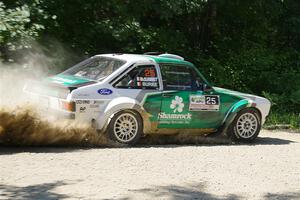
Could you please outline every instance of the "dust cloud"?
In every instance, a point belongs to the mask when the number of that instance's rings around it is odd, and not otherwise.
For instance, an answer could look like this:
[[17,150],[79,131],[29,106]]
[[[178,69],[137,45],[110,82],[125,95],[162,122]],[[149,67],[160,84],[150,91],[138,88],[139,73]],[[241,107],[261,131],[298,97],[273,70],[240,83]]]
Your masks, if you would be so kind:
[[[0,145],[5,146],[111,146],[114,144],[111,142],[102,135],[98,133],[88,124],[81,124],[77,122],[49,119],[45,117],[42,117],[37,105],[34,105],[33,102],[29,102],[24,93],[23,88],[28,79],[32,79],[33,77],[27,74],[25,70],[19,69],[17,70],[12,68],[8,69],[7,66],[5,71],[1,67],[0,86]],[[38,77],[42,77],[40,73]]]
[[36,53],[34,55],[33,53],[26,55],[27,59],[26,63],[24,64],[0,63],[0,145],[3,146],[116,146],[103,135],[98,133],[88,125],[75,122],[49,119],[41,115],[38,105],[36,105],[28,100],[27,97],[23,91],[25,84],[30,80],[40,80],[50,75],[48,67],[55,63],[55,58],[48,57],[43,54],[41,50]]
[[38,117],[39,115],[32,110],[35,110],[28,107],[26,108],[17,108],[14,110],[11,109],[7,110],[4,109],[0,110],[0,145],[7,146],[113,146],[113,143],[108,140],[104,135],[98,134],[95,130],[88,126],[83,124],[77,124],[69,122],[59,122],[51,123]]

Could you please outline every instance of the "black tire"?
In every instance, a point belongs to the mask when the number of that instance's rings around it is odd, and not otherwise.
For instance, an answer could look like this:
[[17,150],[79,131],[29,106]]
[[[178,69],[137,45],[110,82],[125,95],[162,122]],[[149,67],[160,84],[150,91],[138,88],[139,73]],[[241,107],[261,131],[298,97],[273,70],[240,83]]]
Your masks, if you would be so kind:
[[[141,137],[143,133],[143,126],[142,119],[140,115],[134,111],[129,110],[125,110],[119,112],[114,115],[109,124],[107,132],[110,139],[120,144],[133,145],[137,143]],[[125,116],[129,117],[127,119],[128,126],[124,125],[125,126],[121,125],[122,123],[122,117],[124,117]],[[134,125],[132,124],[136,124],[136,132],[134,129]],[[130,122],[131,118],[133,121],[131,125]],[[126,134],[127,136],[123,135]]]
[[[228,135],[232,137],[230,138],[235,141],[246,142],[253,142],[257,137],[261,129],[261,119],[259,111],[253,108],[246,108],[238,112],[238,113],[230,126],[228,130]],[[257,124],[255,129],[254,123],[254,120]],[[247,122],[247,116],[249,120]]]

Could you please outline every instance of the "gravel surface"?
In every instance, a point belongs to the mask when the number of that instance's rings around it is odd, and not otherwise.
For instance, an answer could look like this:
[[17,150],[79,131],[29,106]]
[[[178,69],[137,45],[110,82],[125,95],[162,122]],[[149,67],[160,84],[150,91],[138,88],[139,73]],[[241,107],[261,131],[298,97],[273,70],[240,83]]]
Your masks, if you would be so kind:
[[248,145],[244,144],[226,145],[199,145],[195,146],[189,145],[142,146],[131,148],[96,148],[92,149],[64,148],[0,148],[0,199],[219,199],[300,199],[300,134],[277,131],[271,132],[266,130],[261,132],[260,136],[254,144]]

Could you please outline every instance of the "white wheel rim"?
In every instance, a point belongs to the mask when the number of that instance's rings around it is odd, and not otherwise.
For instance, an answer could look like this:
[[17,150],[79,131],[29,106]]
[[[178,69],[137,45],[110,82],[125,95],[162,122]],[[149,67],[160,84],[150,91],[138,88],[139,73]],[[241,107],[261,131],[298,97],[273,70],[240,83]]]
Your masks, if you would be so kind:
[[138,123],[136,119],[132,114],[128,113],[126,113],[119,115],[114,124],[114,134],[119,141],[124,142],[128,142],[134,139],[137,133],[138,129]]
[[238,118],[236,128],[237,133],[240,137],[245,138],[249,138],[253,136],[256,132],[258,128],[258,121],[255,115],[251,113],[244,113]]

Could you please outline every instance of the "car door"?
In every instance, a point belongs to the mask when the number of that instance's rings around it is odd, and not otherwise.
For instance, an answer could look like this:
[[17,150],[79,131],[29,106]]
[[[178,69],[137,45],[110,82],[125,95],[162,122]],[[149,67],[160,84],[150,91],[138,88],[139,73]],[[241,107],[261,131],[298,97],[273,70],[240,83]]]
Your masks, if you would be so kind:
[[202,128],[217,128],[221,122],[219,110],[220,106],[220,96],[212,90],[208,91],[203,91],[203,85],[207,84],[193,66],[176,64],[161,64],[160,68],[162,76],[164,91],[162,95],[162,99],[161,110],[158,116],[159,123],[158,128],[172,128],[176,129],[181,128],[201,129]]
[[144,125],[149,131],[156,130],[157,126],[157,116],[160,111],[161,103],[161,89],[159,75],[158,70],[156,65],[150,64],[139,64],[135,65],[113,85],[115,88],[117,93],[121,96],[129,97],[134,99],[139,102],[145,112],[144,113],[144,119],[149,121],[150,125],[148,127],[147,121],[144,122]]

